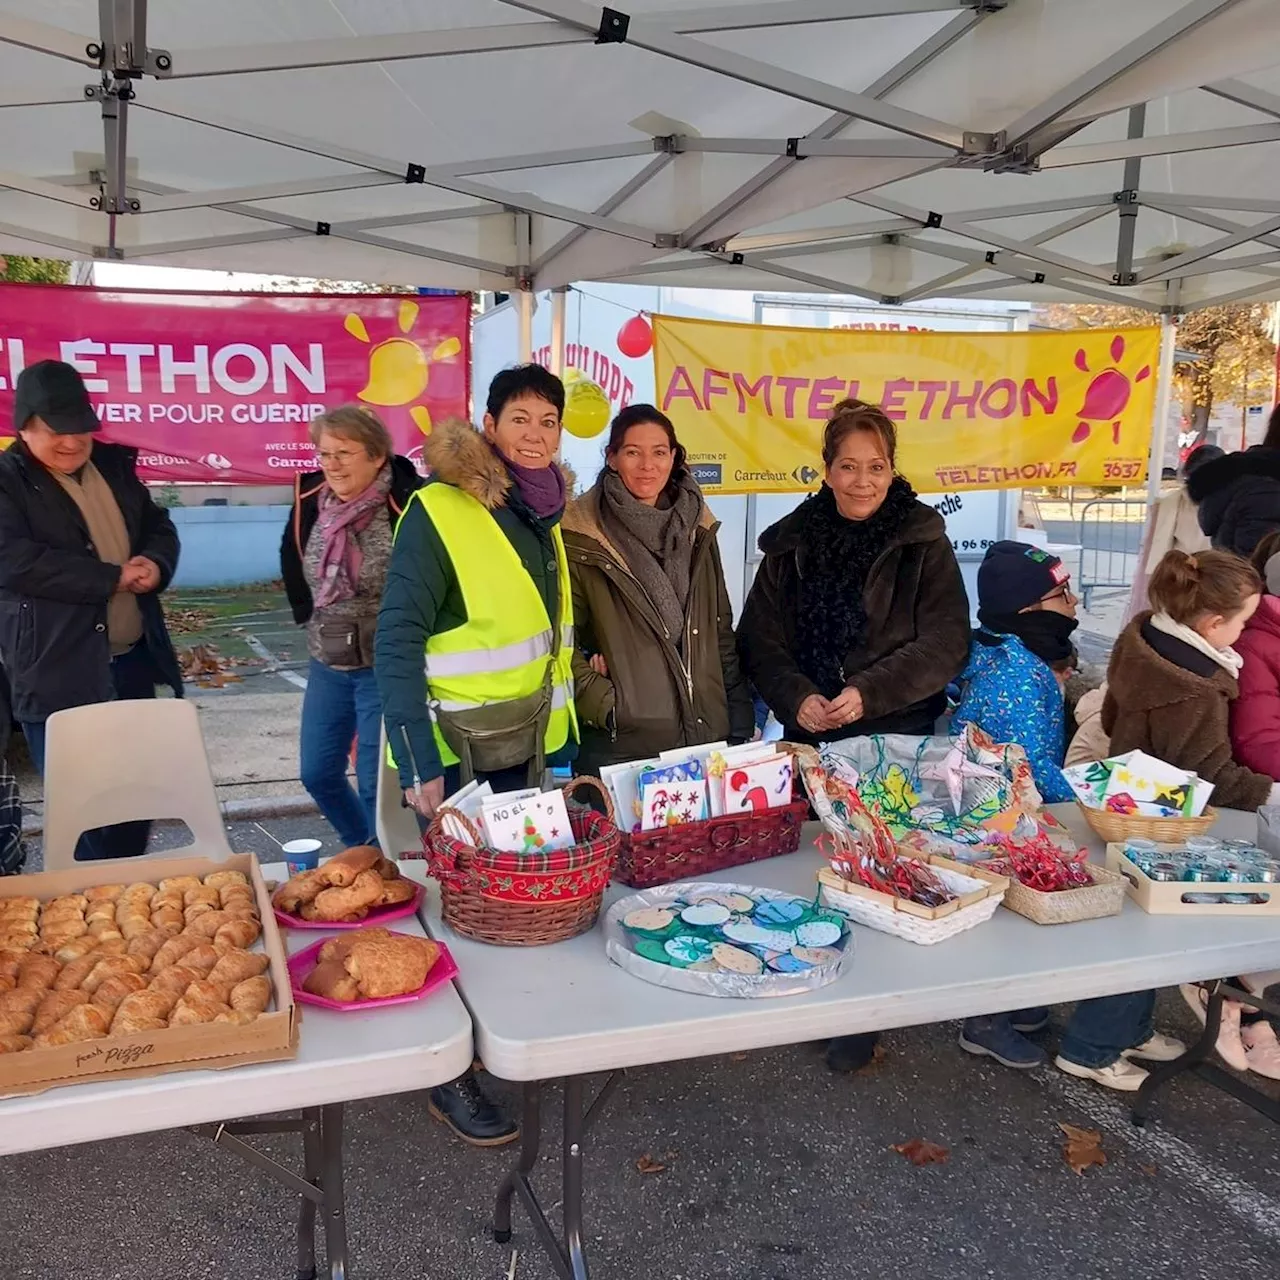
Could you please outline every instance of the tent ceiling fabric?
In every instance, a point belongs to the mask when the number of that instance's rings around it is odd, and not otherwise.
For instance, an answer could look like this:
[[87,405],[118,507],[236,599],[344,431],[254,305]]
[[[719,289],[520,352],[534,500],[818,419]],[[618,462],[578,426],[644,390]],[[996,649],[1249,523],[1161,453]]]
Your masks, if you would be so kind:
[[851,294],[887,301],[946,296],[1117,300],[1156,310],[1280,295],[1280,4],[1270,0],[620,0],[614,8],[568,0],[133,0],[0,0],[0,251],[460,287],[553,287],[581,279]]

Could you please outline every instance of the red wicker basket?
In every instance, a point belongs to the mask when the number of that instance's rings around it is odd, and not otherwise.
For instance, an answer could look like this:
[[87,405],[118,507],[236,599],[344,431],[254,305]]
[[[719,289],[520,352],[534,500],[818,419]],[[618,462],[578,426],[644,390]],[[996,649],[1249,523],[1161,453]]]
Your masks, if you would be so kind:
[[621,833],[621,848],[613,878],[631,887],[643,889],[671,883],[678,880],[699,878],[742,864],[798,851],[802,828],[809,815],[808,801],[800,798],[791,804],[757,813],[734,814],[647,832]]
[[[498,945],[525,946],[549,944],[571,938],[592,929],[618,855],[619,837],[609,800],[605,797],[607,816],[571,799],[580,786],[600,787],[593,778],[572,780],[564,789],[576,843],[571,849],[532,855],[503,852],[483,847],[467,817],[452,809],[438,810],[422,840],[430,875],[441,883],[442,917],[458,934]],[[448,835],[441,824],[445,816],[467,828],[475,840],[474,846]]]

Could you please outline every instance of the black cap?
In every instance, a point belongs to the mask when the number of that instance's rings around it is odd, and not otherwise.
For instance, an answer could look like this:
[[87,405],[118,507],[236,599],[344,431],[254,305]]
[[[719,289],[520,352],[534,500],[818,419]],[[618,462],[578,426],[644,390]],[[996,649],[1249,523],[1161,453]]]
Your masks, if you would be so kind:
[[977,578],[980,611],[1003,615],[1015,613],[1038,602],[1069,581],[1069,573],[1059,557],[1038,547],[1014,541],[997,541],[988,550],[979,568]]
[[39,416],[56,434],[80,434],[98,432],[102,425],[93,409],[82,376],[71,364],[55,360],[44,360],[27,367],[20,374],[15,385],[14,404],[14,430],[21,431],[32,416]]

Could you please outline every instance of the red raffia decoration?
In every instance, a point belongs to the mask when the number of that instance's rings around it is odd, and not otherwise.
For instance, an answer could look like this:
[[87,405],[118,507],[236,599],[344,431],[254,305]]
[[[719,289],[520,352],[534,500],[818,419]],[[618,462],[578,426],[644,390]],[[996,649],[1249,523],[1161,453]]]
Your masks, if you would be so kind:
[[1038,832],[1036,836],[1028,839],[1017,839],[1003,834],[989,841],[1004,850],[1002,855],[983,863],[990,871],[1013,878],[1026,887],[1041,892],[1050,893],[1091,886],[1095,882],[1087,867],[1087,850],[1081,849],[1070,855],[1057,845],[1043,832]]

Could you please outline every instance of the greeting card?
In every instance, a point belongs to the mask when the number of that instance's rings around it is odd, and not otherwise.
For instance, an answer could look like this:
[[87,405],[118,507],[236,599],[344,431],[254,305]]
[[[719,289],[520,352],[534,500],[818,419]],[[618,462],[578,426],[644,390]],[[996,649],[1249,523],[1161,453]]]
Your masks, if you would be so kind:
[[[480,827],[480,817],[483,804],[492,796],[492,788],[487,781],[483,783],[473,780],[444,801],[442,808],[452,810],[468,819],[473,827]],[[450,813],[445,812],[442,819],[442,826],[446,834],[461,842],[474,847],[474,838],[466,826]]]
[[657,782],[645,785],[641,793],[642,809],[642,830],[649,831],[703,820],[706,816],[706,803],[707,785],[705,779],[680,783]]
[[724,798],[726,814],[745,812],[761,812],[790,803],[792,795],[793,761],[791,756],[774,756],[767,759],[729,767],[724,778]]
[[757,742],[734,747],[714,750],[709,755],[706,769],[708,780],[708,806],[712,817],[722,816],[726,812],[724,778],[729,767],[774,757],[778,754],[773,744]]
[[609,788],[613,798],[617,823],[620,830],[635,833],[642,830],[642,814],[640,790],[640,776],[644,769],[661,764],[657,758],[604,766],[601,770],[601,780]]
[[563,793],[557,790],[544,793],[537,793],[512,801],[499,797],[486,806],[484,813],[492,847],[501,851],[525,854],[539,854],[572,847],[574,840]]

